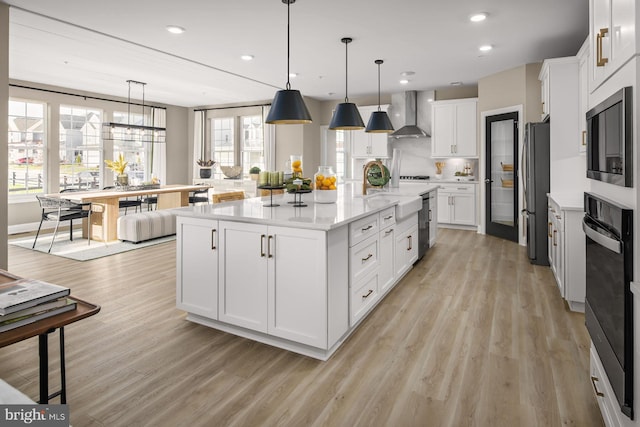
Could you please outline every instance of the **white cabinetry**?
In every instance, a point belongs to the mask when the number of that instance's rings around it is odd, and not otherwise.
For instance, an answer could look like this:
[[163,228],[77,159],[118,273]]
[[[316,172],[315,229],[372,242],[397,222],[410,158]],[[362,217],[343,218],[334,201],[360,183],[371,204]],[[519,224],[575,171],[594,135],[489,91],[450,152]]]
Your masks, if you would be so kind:
[[438,214],[437,218],[439,224],[449,224],[471,226],[477,225],[476,216],[476,184],[456,183],[440,184],[440,188],[437,193],[437,210]]
[[[385,158],[389,157],[387,145],[388,135],[385,133],[368,133],[363,130],[356,130],[351,131],[352,151],[352,158]],[[366,127],[372,112],[377,111],[378,106],[366,106],[358,108]],[[380,107],[383,111],[387,111],[388,106],[384,105]]]
[[474,158],[478,157],[477,136],[477,98],[470,98],[468,99],[437,101],[432,103],[432,157],[457,157]]
[[586,151],[586,142],[587,138],[586,125],[586,114],[589,108],[589,70],[590,60],[589,39],[587,38],[581,48],[577,55],[579,63],[578,79],[579,83],[579,115],[578,119],[579,143],[578,148],[581,153]]
[[325,347],[327,340],[327,297],[326,240],[324,232],[244,223],[219,221],[220,254],[219,307],[219,320],[259,332],[317,347]]
[[379,280],[380,292],[382,295],[390,289],[395,282],[395,206],[384,211],[380,212],[380,218],[379,247],[380,260],[378,276]]
[[176,280],[176,305],[180,309],[214,319],[218,319],[218,255],[217,238],[218,220],[178,217],[176,227],[178,244],[176,250],[177,261]]
[[399,278],[411,269],[413,264],[418,259],[418,247],[419,243],[418,236],[418,215],[417,213],[397,223],[396,229],[395,258],[395,263],[396,277]]
[[619,404],[610,383],[606,373],[595,348],[592,342],[590,350],[590,374],[592,385],[596,400],[598,404],[606,427],[626,426],[632,424],[627,417],[621,412]]
[[350,325],[354,327],[375,304],[380,297],[378,276],[380,261],[379,236],[380,214],[374,214],[355,221],[349,225],[349,275],[350,297]]
[[569,197],[570,203],[565,202],[563,196],[549,195],[548,204],[548,235],[549,261],[561,295],[568,303],[571,310],[583,312],[585,299],[585,273],[586,269],[585,260],[585,238],[581,226],[584,210],[577,201],[580,197]]
[[591,62],[592,78],[591,91],[594,91],[629,60],[637,51],[638,46],[636,28],[636,0],[590,0],[590,22]]

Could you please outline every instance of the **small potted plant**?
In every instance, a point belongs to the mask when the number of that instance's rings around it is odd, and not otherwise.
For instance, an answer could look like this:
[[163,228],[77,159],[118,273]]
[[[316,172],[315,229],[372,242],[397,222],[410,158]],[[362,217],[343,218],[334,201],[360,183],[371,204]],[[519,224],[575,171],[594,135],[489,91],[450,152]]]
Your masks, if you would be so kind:
[[125,172],[125,169],[128,164],[125,160],[123,153],[120,153],[117,160],[105,160],[107,168],[111,169],[116,175],[116,184],[119,186],[128,186],[128,176]]
[[257,181],[261,170],[259,167],[255,166],[250,168],[249,173],[252,180]]
[[215,164],[216,162],[212,160],[206,160],[198,159],[197,162],[198,166],[200,166],[199,175],[200,173],[200,178],[204,179],[211,178],[212,168]]

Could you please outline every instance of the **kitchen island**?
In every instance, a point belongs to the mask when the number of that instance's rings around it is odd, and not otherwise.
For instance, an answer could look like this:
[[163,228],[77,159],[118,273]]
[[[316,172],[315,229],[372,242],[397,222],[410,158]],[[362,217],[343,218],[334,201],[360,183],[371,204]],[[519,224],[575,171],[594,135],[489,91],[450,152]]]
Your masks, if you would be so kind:
[[294,207],[286,202],[294,200],[292,195],[273,196],[279,207],[265,207],[268,199],[255,198],[221,204],[187,207],[175,210],[177,218],[177,274],[176,289],[177,307],[188,312],[187,320],[326,361],[366,316],[412,267],[417,258],[418,211],[421,207],[421,194],[438,189],[436,185],[413,183],[391,191],[363,197],[356,192],[362,186],[344,184],[338,187],[338,202],[330,204],[313,204],[313,193],[304,196],[307,207]]

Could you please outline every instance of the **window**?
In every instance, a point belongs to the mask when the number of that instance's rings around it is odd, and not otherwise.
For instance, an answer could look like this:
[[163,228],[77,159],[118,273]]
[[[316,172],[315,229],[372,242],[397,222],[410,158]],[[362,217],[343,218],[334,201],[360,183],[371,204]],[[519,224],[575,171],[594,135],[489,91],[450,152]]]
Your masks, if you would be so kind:
[[102,147],[100,135],[102,120],[102,112],[99,110],[73,106],[60,105],[60,140],[59,151],[60,173],[60,189],[96,189],[100,187],[100,175],[102,152]]
[[46,187],[45,177],[46,149],[45,104],[41,103],[15,100],[9,100],[8,132],[9,190],[9,196],[24,194],[43,193]]
[[346,163],[345,140],[345,130],[336,130],[336,171],[337,179],[339,183],[344,183],[346,176]]
[[265,171],[264,141],[262,116],[245,116],[240,118],[242,130],[242,156],[243,176],[249,175],[249,171],[252,167],[256,166]]
[[[234,132],[234,118],[227,118],[213,119],[212,122],[213,159],[217,162],[218,166],[232,166],[236,165],[235,155]],[[224,175],[216,167],[214,178],[224,179]]]

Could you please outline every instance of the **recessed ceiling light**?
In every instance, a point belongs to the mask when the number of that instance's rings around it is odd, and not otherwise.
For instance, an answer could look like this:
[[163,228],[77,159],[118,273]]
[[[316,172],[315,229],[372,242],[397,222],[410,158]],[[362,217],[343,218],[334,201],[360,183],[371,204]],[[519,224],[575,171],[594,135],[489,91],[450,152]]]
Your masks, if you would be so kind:
[[455,86],[461,86],[462,84],[462,82],[458,81],[454,81],[456,82],[451,82],[450,85]]
[[173,25],[169,25],[166,27],[167,31],[168,31],[173,34],[181,34],[185,32],[186,30],[182,27]]
[[292,78],[294,78],[298,76],[298,73],[291,72],[290,74],[289,72],[289,77]]
[[400,84],[405,85],[409,83],[409,80],[405,79],[403,79],[399,81]]
[[492,50],[492,45],[483,45],[479,47],[479,50],[483,52],[487,52],[491,50]]
[[255,58],[254,57],[253,55],[246,54],[241,56],[241,59],[245,61],[250,61]]
[[488,14],[486,13],[477,13],[470,16],[469,19],[472,22],[481,22],[485,20],[487,18]]

